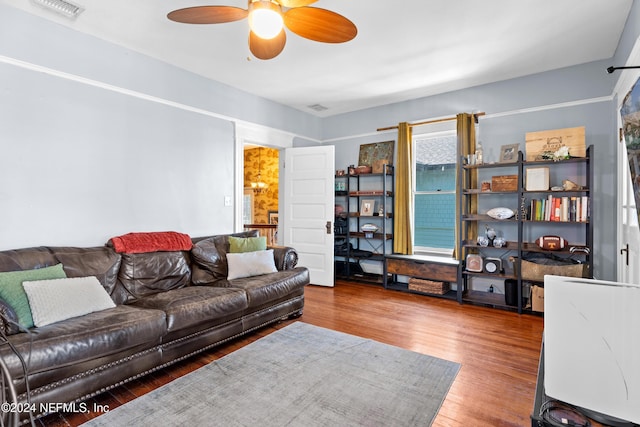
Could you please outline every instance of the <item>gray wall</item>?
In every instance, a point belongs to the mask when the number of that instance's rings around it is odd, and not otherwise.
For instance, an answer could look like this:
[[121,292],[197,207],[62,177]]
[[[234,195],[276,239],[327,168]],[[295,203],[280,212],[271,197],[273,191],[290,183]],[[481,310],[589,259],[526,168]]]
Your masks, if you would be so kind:
[[235,120],[262,125],[315,139],[320,137],[320,120],[310,115],[184,71],[156,60],[0,4],[0,188],[0,249],[39,245],[102,245],[112,236],[133,231],[177,230],[195,236],[234,231],[233,207],[224,207],[224,197],[234,195]]

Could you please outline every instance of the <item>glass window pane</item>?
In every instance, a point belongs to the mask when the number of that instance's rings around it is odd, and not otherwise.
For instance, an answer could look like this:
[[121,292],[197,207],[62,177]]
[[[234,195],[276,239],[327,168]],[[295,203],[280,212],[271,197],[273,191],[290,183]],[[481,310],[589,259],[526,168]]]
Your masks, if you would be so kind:
[[416,192],[430,191],[455,191],[456,178],[455,180],[456,169],[455,164],[431,165],[426,165],[416,164]]
[[446,249],[454,247],[454,233],[456,217],[455,212],[455,194],[419,194],[415,196],[415,221],[414,242],[415,246]]
[[456,135],[446,135],[429,138],[416,139],[415,144],[416,172],[416,191],[455,191],[456,141]]
[[415,136],[415,191],[414,195],[415,207],[414,216],[415,220],[414,243],[415,248],[434,249],[450,249],[454,247],[456,213],[455,209],[456,187],[457,137],[455,132]]

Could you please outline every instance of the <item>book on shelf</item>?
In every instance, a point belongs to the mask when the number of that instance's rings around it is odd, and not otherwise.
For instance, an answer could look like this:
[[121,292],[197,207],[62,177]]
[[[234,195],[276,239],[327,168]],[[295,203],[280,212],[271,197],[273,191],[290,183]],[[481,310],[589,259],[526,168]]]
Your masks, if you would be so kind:
[[567,196],[557,197],[550,195],[548,197],[539,199],[531,199],[529,211],[529,219],[533,221],[580,222],[586,222],[589,218],[589,196]]

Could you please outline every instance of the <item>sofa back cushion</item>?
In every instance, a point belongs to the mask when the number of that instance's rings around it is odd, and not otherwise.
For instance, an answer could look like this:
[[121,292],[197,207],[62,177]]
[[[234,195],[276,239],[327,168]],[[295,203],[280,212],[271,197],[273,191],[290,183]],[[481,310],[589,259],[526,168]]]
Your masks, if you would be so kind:
[[58,264],[59,262],[47,247],[34,247],[30,248],[26,248],[2,251],[0,251],[0,272],[10,271],[27,270],[52,266]]
[[118,273],[121,263],[121,255],[117,253],[111,248],[105,246],[80,248],[81,247],[49,247],[50,251],[55,257],[58,262],[62,264],[67,276],[71,278],[80,277],[95,276],[111,297],[115,303],[119,304],[124,301],[121,296],[122,292],[118,292]]
[[259,233],[257,229],[249,231],[223,235],[219,235],[203,238],[197,238],[193,240],[194,244],[191,250],[191,256],[193,261],[192,270],[192,283],[199,285],[208,284],[222,279],[226,279],[228,275],[228,268],[226,254],[230,252],[229,241],[229,237],[237,237],[241,238],[254,237],[258,237]]
[[121,254],[122,262],[119,271],[118,279],[128,294],[127,301],[131,301],[144,296],[179,288],[189,285],[191,278],[191,271],[187,252],[179,251],[155,252],[130,254],[126,253]]

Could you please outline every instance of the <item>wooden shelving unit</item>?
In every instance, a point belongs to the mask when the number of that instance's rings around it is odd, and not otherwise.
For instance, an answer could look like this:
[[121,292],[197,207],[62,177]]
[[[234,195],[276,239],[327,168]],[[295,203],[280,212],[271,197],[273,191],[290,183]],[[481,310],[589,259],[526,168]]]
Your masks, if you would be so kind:
[[[346,222],[345,229],[335,233],[336,246],[342,243],[348,243],[346,250],[335,254],[336,277],[383,285],[385,281],[382,274],[368,273],[362,266],[362,262],[380,262],[380,271],[384,271],[384,266],[385,255],[391,252],[393,241],[393,210],[394,168],[390,165],[384,165],[382,173],[376,173],[336,176],[336,182],[344,183],[344,189],[337,190],[335,194],[337,204],[343,206],[344,210],[342,217]],[[371,198],[375,203],[374,215],[360,215],[360,201]],[[368,232],[362,231],[361,227],[368,222],[375,225],[379,228],[374,232]]]
[[[588,146],[585,157],[556,161],[525,161],[520,151],[516,162],[461,166],[459,180],[462,186],[459,192],[460,244],[462,255],[461,284],[458,288],[459,301],[485,305],[525,312],[532,312],[526,303],[530,286],[543,286],[543,281],[523,279],[521,272],[521,261],[532,254],[551,254],[560,258],[577,260],[586,266],[587,275],[591,277],[593,270],[593,232],[590,217],[582,221],[533,220],[530,212],[531,200],[542,200],[551,197],[586,197],[591,204],[590,193],[593,181],[592,159],[594,146]],[[532,191],[526,190],[525,178],[528,168],[547,167],[555,181],[566,174],[576,175],[582,188],[577,189],[556,191],[548,189]],[[471,279],[481,277],[517,281],[516,305],[507,304],[505,295],[472,290]],[[518,188],[508,191],[484,191],[470,186],[472,172],[478,172],[478,185],[492,176],[508,174],[517,175]],[[498,273],[468,271],[465,264],[466,254],[478,254],[484,258],[500,258],[505,271]],[[572,236],[565,249],[550,251],[541,248],[533,241],[541,235],[562,235],[566,233]],[[484,226],[499,230],[506,239],[506,244],[500,248],[478,246],[477,235],[484,235]],[[484,213],[494,207],[507,207],[515,212],[514,217],[501,220],[492,218]],[[472,198],[476,198],[477,209],[472,209]],[[591,216],[590,205],[588,211]]]

